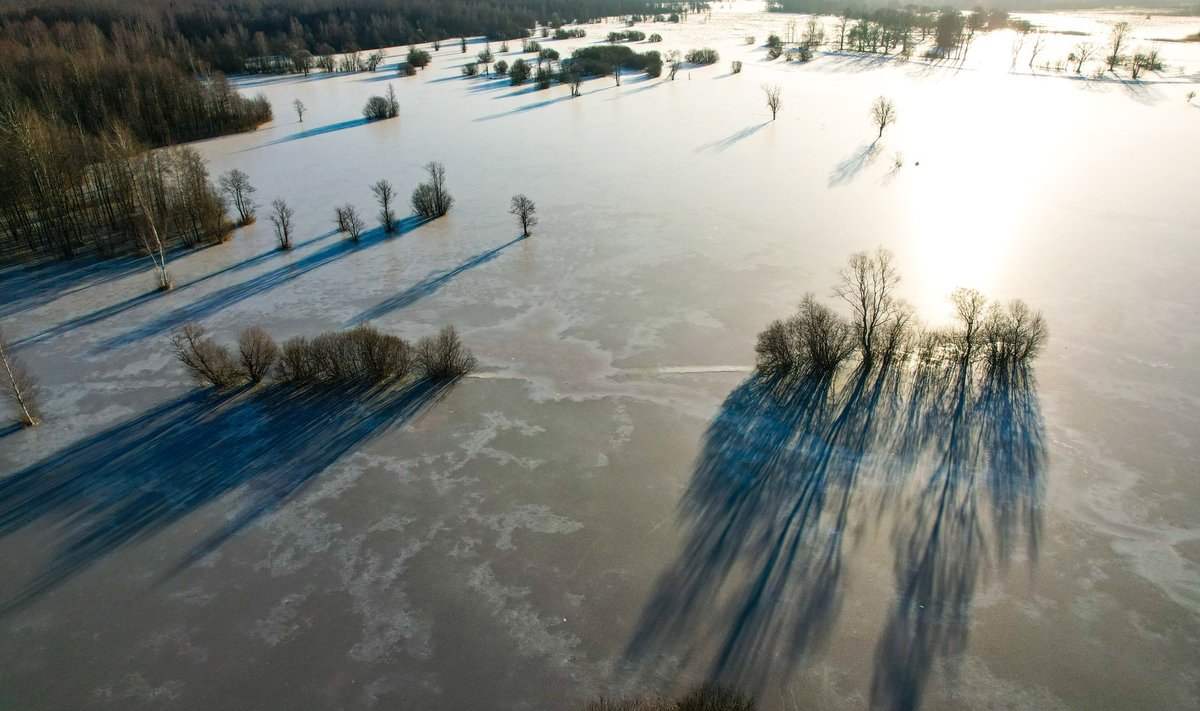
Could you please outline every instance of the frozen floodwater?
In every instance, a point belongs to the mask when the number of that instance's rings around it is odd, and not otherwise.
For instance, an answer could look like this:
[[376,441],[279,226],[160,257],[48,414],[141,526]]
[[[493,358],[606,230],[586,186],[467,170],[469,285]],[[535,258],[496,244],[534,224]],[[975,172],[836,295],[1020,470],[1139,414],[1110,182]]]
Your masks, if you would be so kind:
[[[394,73],[407,48],[393,48],[377,74],[239,78],[242,90],[267,94],[277,118],[257,131],[197,143],[214,176],[236,166],[248,173],[263,205],[280,196],[296,209],[298,248],[276,253],[266,214],[227,244],[174,257],[175,292],[153,294],[150,269],[125,262],[72,278],[6,267],[0,275],[0,319],[43,380],[46,422],[35,430],[0,429],[0,708],[575,708],[594,694],[663,691],[718,673],[756,690],[764,708],[1196,708],[1200,703],[1200,481],[1196,480],[1200,401],[1198,300],[1200,104],[1183,98],[1200,83],[1200,43],[1160,42],[1167,69],[1138,83],[1011,64],[1012,32],[979,36],[962,64],[826,53],[807,64],[767,61],[761,43],[790,19],[741,1],[679,24],[638,26],[665,39],[638,51],[717,47],[721,63],[682,70],[673,82],[632,75],[586,81],[582,96],[460,75],[483,41],[464,55],[449,41],[415,78]],[[965,416],[927,392],[918,421],[872,383],[841,382],[819,409],[803,392],[784,408],[751,378],[755,334],[811,290],[824,299],[846,255],[881,244],[897,253],[904,295],[931,324],[948,319],[947,293],[961,285],[1043,309],[1052,331],[1033,389],[1000,413],[991,404]],[[270,394],[215,399],[192,388],[167,350],[170,329],[197,320],[222,340],[255,323],[281,339],[366,321],[413,339],[453,322],[481,361],[481,372],[450,390],[288,401]],[[448,217],[352,245],[331,230],[333,206],[349,202],[373,216],[369,183],[386,178],[406,197],[431,159],[444,162],[456,204]],[[1132,20],[1136,46],[1200,31],[1197,18],[1054,13],[1027,16],[1053,33],[1037,63],[1060,61],[1078,40],[1105,41],[1107,22]],[[360,106],[392,84],[402,105],[400,119],[366,124]],[[515,192],[535,199],[541,223],[524,241],[507,207]],[[900,118],[877,142],[867,109],[877,95],[892,97]],[[563,53],[622,28],[605,23],[581,40],[543,42]],[[784,109],[773,123],[759,85],[780,84]],[[288,108],[296,97],[309,107],[302,125]]]

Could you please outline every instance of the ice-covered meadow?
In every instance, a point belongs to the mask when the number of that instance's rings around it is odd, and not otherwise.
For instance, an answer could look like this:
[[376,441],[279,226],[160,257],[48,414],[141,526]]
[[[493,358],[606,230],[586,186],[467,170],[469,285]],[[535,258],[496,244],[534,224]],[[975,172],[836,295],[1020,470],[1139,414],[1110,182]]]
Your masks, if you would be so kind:
[[[239,78],[240,88],[268,95],[277,118],[258,131],[197,143],[214,175],[236,167],[248,172],[261,204],[283,197],[296,209],[299,247],[277,253],[266,213],[224,245],[173,257],[174,292],[157,295],[147,260],[49,270],[4,269],[3,326],[42,379],[46,422],[34,430],[0,429],[0,708],[574,708],[596,694],[665,691],[716,674],[756,691],[764,708],[1195,708],[1200,702],[1200,458],[1200,328],[1195,271],[1200,262],[1200,102],[1184,100],[1200,81],[1200,43],[1159,42],[1166,70],[1135,83],[1011,63],[1012,32],[978,36],[962,64],[823,52],[809,64],[767,60],[761,43],[790,19],[741,0],[678,23],[637,26],[665,40],[637,51],[717,47],[720,63],[681,70],[674,82],[631,75],[587,80],[580,95],[460,75],[484,41],[445,42],[428,69],[408,79],[394,71],[408,48],[392,48],[378,73]],[[751,377],[755,334],[812,290],[824,299],[848,253],[880,245],[896,252],[904,296],[930,324],[947,320],[951,289],[970,285],[997,299],[1021,298],[1046,313],[1052,341],[1037,366],[1037,387],[1006,413],[929,408],[915,428],[890,394],[840,387],[822,407],[781,410],[765,402]],[[214,398],[194,389],[167,350],[170,329],[197,320],[223,340],[254,323],[281,339],[367,321],[411,339],[455,323],[482,368],[447,392],[284,401],[268,397]],[[333,231],[333,207],[348,202],[374,215],[369,183],[386,178],[406,197],[431,159],[443,162],[456,203],[449,216],[386,238],[375,229],[357,247]],[[1045,28],[1093,35],[1050,34],[1037,64],[1061,60],[1081,38],[1103,44],[1111,21],[1133,21],[1136,46],[1200,31],[1198,18],[1091,13],[1027,15]],[[402,105],[399,119],[365,124],[359,108],[392,84]],[[535,199],[541,223],[524,241],[507,207],[515,192]],[[876,143],[868,108],[877,95],[893,98],[900,118]],[[543,42],[564,54],[622,27],[604,23],[580,40]],[[781,86],[783,110],[772,123],[760,84]],[[289,105],[297,97],[309,107],[301,125]]]

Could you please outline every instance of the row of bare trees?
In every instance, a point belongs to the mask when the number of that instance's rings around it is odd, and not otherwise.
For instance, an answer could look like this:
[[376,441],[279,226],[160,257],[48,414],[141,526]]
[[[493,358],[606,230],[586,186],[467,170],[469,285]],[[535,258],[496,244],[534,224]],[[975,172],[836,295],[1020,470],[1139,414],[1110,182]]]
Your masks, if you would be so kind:
[[224,389],[246,384],[259,384],[269,378],[278,383],[331,385],[357,383],[384,385],[400,381],[411,375],[437,381],[452,380],[470,373],[478,363],[452,326],[446,326],[436,335],[421,339],[414,345],[394,335],[384,333],[367,323],[342,331],[328,331],[310,339],[300,336],[288,340],[280,347],[262,327],[249,327],[239,332],[235,350],[211,339],[200,324],[189,323],[171,333],[171,343],[175,356],[198,385]]
[[954,362],[968,368],[981,364],[990,370],[1020,369],[1038,356],[1048,339],[1048,330],[1044,317],[1017,299],[1006,304],[992,303],[976,289],[957,289],[950,295],[957,322],[949,328],[927,328],[920,325],[911,306],[895,294],[901,279],[891,252],[881,248],[875,251],[854,253],[842,269],[832,293],[848,305],[851,317],[845,318],[810,293],[805,295],[795,315],[772,323],[757,337],[757,369],[769,375],[828,375],[836,371],[857,353],[861,368],[894,367],[908,362],[915,356],[919,364]]

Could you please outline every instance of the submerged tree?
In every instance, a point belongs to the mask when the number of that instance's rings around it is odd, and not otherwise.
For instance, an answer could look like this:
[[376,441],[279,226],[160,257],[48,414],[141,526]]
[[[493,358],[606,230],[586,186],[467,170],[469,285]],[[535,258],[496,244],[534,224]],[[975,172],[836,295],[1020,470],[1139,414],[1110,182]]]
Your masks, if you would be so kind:
[[16,420],[27,428],[41,423],[37,405],[38,393],[38,381],[27,368],[22,360],[13,353],[2,329],[0,329],[0,384],[3,388],[5,397],[11,404]]
[[199,324],[189,323],[172,332],[171,341],[176,357],[196,382],[200,385],[210,384],[219,388],[228,388],[242,381],[243,375],[229,349],[217,343],[205,335],[205,330]]
[[340,208],[343,228],[353,242],[358,242],[365,227],[365,222],[352,204],[348,203]]
[[884,129],[896,122],[896,111],[893,102],[886,97],[880,96],[874,102],[871,110],[872,120],[879,130],[877,138],[881,138]]
[[296,112],[298,116],[298,121],[302,123],[303,121],[303,116],[306,110],[305,104],[298,98],[292,102],[293,107]]
[[421,372],[427,379],[436,381],[451,380],[467,375],[476,367],[477,362],[471,351],[463,345],[455,329],[451,326],[445,326],[437,336],[424,338],[419,341],[415,349],[415,359]]
[[239,169],[233,169],[219,177],[218,183],[222,192],[230,201],[238,212],[240,226],[245,226],[251,224],[255,221],[255,206],[253,202],[253,195],[257,190],[250,184],[248,175]]
[[1076,73],[1081,73],[1083,64],[1094,56],[1095,52],[1095,46],[1089,42],[1081,42],[1075,45],[1068,59],[1076,63],[1075,69]]
[[1109,54],[1106,59],[1109,71],[1115,71],[1116,66],[1120,64],[1124,61],[1124,56],[1120,53],[1131,31],[1132,27],[1130,23],[1122,21],[1115,24],[1112,28],[1110,34]]
[[772,122],[776,119],[777,113],[781,107],[781,87],[778,85],[771,85],[763,84],[761,87],[766,96],[766,103],[772,114]]
[[529,237],[531,228],[537,224],[539,219],[535,216],[536,208],[534,202],[523,194],[519,194],[512,197],[510,209],[510,213],[517,217],[523,232],[523,237]]
[[391,183],[385,180],[380,180],[371,186],[371,190],[379,203],[380,209],[378,216],[381,224],[386,234],[391,235],[396,231],[397,225],[396,213],[393,207],[395,192]]
[[279,353],[279,349],[276,343],[266,331],[260,327],[255,326],[244,329],[240,332],[238,338],[238,349],[242,371],[246,377],[255,385],[263,381],[270,373]]
[[272,209],[269,218],[273,225],[279,249],[286,251],[293,248],[293,225],[294,211],[283,199],[274,199],[271,204]]
[[393,118],[399,115],[399,104],[396,98],[394,88],[389,84],[386,94],[382,96],[375,95],[369,98],[362,111],[363,115],[368,121]]
[[420,184],[414,190],[411,197],[411,204],[418,217],[425,219],[430,219],[443,216],[448,213],[453,204],[453,198],[448,192],[445,186],[445,168],[440,162],[431,162],[426,164],[425,168],[429,175],[429,180]]

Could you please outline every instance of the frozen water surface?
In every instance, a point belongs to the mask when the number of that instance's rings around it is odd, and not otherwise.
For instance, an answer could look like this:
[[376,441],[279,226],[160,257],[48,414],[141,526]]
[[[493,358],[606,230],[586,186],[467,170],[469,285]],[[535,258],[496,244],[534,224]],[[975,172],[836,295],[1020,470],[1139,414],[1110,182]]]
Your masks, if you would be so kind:
[[[1161,42],[1167,70],[1136,84],[1011,65],[1011,32],[980,36],[961,66],[827,53],[805,65],[766,61],[760,44],[787,21],[742,1],[679,25],[643,26],[666,41],[636,49],[719,48],[719,65],[682,70],[674,83],[631,76],[586,81],[581,97],[459,75],[465,56],[449,41],[416,78],[396,76],[397,47],[377,74],[241,78],[240,87],[268,95],[278,118],[258,131],[197,143],[215,175],[236,166],[249,174],[263,204],[282,196],[297,209],[299,247],[277,254],[265,215],[227,244],[174,258],[175,292],[154,296],[149,268],[117,269],[18,293],[3,308],[5,326],[44,379],[46,423],[33,431],[0,430],[0,706],[7,708],[574,708],[593,694],[664,690],[718,673],[756,690],[765,708],[1194,708],[1200,705],[1200,521],[1197,287],[1200,102],[1184,102],[1200,75],[1200,44]],[[1021,298],[1046,312],[1053,334],[1033,388],[1018,398],[962,400],[935,383],[908,411],[881,384],[844,379],[833,391],[773,400],[750,375],[755,333],[811,290],[824,297],[847,254],[881,244],[896,252],[906,296],[929,323],[945,320],[950,289],[970,285],[997,299]],[[166,351],[169,329],[194,319],[225,340],[254,323],[283,338],[366,321],[413,339],[453,322],[481,360],[481,372],[449,390],[289,401],[268,394],[216,400],[195,392]],[[406,197],[431,159],[444,162],[456,204],[448,217],[353,246],[332,232],[332,207],[349,201],[373,215],[369,184],[385,177]],[[1046,27],[1094,35],[1050,34],[1038,63],[1061,60],[1081,38],[1103,43],[1113,12],[1028,16]],[[1134,16],[1136,45],[1197,32],[1196,18]],[[403,106],[400,119],[366,125],[358,109],[391,83]],[[518,191],[536,200],[542,224],[521,241],[507,202]],[[878,94],[894,99],[900,120],[876,143],[867,108]],[[770,123],[760,84],[780,84],[784,110]],[[621,26],[591,26],[586,40],[544,43],[563,53]],[[309,106],[303,125],[288,110],[295,97]]]

